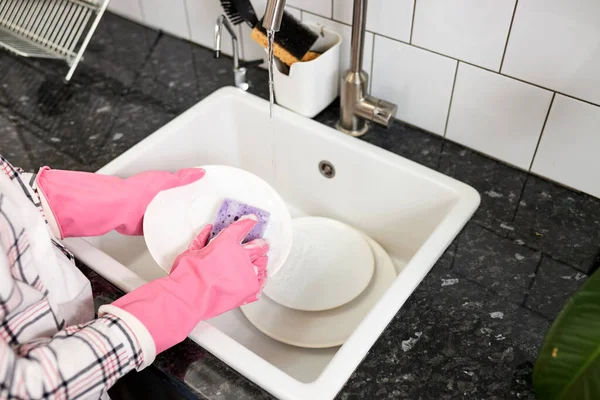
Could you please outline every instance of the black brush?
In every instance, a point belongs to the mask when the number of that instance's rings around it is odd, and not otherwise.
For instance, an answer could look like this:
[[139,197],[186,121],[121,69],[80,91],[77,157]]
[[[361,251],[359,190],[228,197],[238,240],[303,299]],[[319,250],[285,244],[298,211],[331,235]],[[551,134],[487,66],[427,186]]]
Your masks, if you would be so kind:
[[248,24],[252,28],[257,25],[259,21],[255,11],[250,1],[248,0],[232,0],[234,5],[236,8],[239,14]]
[[[280,61],[289,66],[298,61],[309,61],[319,56],[318,53],[309,51],[318,38],[318,34],[305,26],[290,14],[284,11],[282,18],[280,29],[275,35],[274,54]],[[245,22],[252,28],[251,38],[261,45],[262,47],[267,48],[268,42],[266,31],[262,26],[262,20],[259,21],[255,12],[249,0],[220,0],[221,4],[227,15],[229,20],[235,25]]]
[[249,0],[219,0],[228,18],[232,24],[237,25],[242,22],[246,22],[252,29],[259,22],[257,16],[253,7]]
[[[298,61],[306,61],[305,58],[314,44],[318,39],[319,35],[308,28],[290,14],[284,11],[279,31],[275,33],[274,44],[274,54],[280,61],[289,66]],[[262,20],[253,27],[251,38],[267,49],[268,41],[266,31],[262,26]]]

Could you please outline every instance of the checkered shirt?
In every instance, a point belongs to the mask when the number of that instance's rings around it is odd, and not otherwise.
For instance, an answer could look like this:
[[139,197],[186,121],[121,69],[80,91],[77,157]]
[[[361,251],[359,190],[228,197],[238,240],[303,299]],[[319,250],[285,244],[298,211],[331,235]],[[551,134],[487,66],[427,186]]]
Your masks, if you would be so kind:
[[[70,326],[69,321],[61,315],[60,305],[52,300],[60,295],[52,290],[69,279],[64,269],[75,268],[72,255],[49,233],[35,183],[35,176],[29,176],[0,156],[0,399],[28,400],[33,399],[93,399],[106,398],[106,391],[119,378],[133,369],[141,369],[144,363],[142,350],[133,329],[120,318],[112,314],[105,314],[88,322]],[[87,285],[90,299],[89,282],[85,280]]]

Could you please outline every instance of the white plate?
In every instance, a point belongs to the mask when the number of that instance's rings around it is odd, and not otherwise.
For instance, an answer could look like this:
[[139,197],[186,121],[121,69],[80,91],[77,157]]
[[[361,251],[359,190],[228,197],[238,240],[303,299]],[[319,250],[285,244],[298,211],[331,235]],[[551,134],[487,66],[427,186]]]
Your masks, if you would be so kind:
[[344,305],[360,295],[370,282],[374,269],[373,253],[368,243],[359,231],[339,221],[321,217],[305,217],[292,220],[293,237],[292,248],[287,260],[277,275],[267,281],[263,293],[277,303],[289,308],[305,311],[324,311]]
[[392,284],[396,277],[394,266],[389,256],[381,246],[370,238],[366,238],[375,256],[375,271],[371,282],[362,294],[353,301],[338,308],[326,311],[316,312],[309,312],[290,309],[276,303],[266,296],[262,296],[258,301],[241,307],[241,311],[254,326],[266,335],[276,340],[293,346],[309,348],[328,348],[342,345]]
[[290,214],[283,200],[269,184],[255,175],[244,170],[228,166],[202,166],[206,171],[205,177],[192,184],[160,192],[147,207],[144,219],[144,237],[150,253],[159,266],[168,273],[176,257],[185,250],[205,225],[214,223],[219,209],[224,199],[230,198],[270,212],[269,222],[263,237],[268,241],[271,247],[269,254],[268,275],[272,276],[284,263],[291,249],[293,235]]

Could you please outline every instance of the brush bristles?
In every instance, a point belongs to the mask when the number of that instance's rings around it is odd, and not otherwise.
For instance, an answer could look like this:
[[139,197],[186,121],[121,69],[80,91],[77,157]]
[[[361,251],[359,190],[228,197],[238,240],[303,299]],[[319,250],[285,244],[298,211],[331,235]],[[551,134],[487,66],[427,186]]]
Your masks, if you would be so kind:
[[237,25],[243,22],[244,20],[238,12],[237,8],[234,5],[231,1],[232,0],[220,0],[220,2],[229,20],[233,25]]
[[[318,39],[318,34],[305,26],[290,14],[284,11],[282,18],[280,29],[275,35],[275,42],[282,48],[297,60],[301,60],[304,56],[311,48]],[[255,29],[259,29],[263,34],[267,34],[265,30],[262,26],[262,19]]]

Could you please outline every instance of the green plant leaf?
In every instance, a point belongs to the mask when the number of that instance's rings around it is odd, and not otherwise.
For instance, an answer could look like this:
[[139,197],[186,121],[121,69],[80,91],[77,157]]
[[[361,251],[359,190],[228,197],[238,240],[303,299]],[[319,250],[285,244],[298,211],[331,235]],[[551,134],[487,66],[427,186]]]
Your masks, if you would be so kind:
[[600,270],[591,276],[567,303],[546,335],[545,340],[535,365],[533,375],[533,381],[535,392],[539,399],[548,400],[560,399],[593,400],[600,399]]

